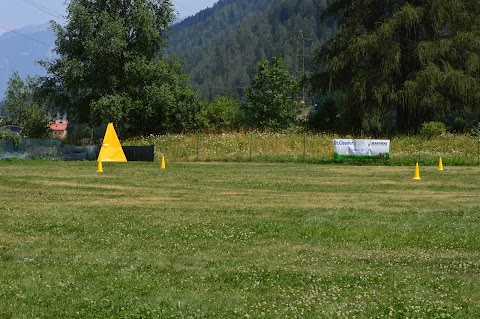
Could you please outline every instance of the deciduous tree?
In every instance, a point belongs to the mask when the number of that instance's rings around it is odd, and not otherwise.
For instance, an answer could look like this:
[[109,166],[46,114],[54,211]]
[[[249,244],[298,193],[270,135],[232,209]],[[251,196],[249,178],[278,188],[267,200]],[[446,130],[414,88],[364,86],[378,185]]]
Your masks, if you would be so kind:
[[10,124],[17,125],[23,127],[22,135],[33,138],[43,138],[48,137],[50,131],[48,127],[49,120],[46,109],[41,105],[35,95],[37,85],[33,79],[28,77],[25,82],[20,78],[19,74],[15,72],[8,82],[5,99],[3,100],[4,106],[4,110],[7,114],[7,122]]
[[95,124],[114,121],[118,130],[123,136],[178,131],[189,129],[193,125],[198,102],[194,90],[189,86],[187,77],[179,62],[174,58],[163,55],[163,51],[167,44],[167,32],[174,18],[173,6],[170,0],[102,0],[98,1],[80,0],[71,0],[68,9],[68,23],[64,27],[52,21],[53,28],[57,36],[56,51],[58,58],[43,63],[49,73],[43,80],[43,92],[51,98],[54,105],[63,109],[78,122]]
[[197,115],[197,120],[201,128],[210,131],[230,131],[238,127],[239,123],[239,111],[237,103],[234,99],[226,97],[218,97],[212,102],[205,101],[200,111]]
[[294,100],[298,86],[296,81],[293,79],[281,58],[274,58],[271,62],[266,59],[262,59],[258,64],[258,68],[251,83],[246,90],[247,101],[243,106],[246,120],[250,126],[260,129],[269,129],[278,130],[287,128],[291,126],[295,123],[297,112]]

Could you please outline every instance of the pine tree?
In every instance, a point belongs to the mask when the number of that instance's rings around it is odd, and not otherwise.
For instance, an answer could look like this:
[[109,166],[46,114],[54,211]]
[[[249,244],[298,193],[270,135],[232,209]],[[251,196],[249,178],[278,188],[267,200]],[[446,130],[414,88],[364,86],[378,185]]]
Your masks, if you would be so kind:
[[341,105],[343,120],[348,119],[351,127],[364,128],[376,123],[384,128],[389,115],[396,117],[396,129],[401,132],[416,131],[423,122],[442,119],[453,112],[478,111],[480,104],[480,1],[448,0],[421,0],[411,1],[401,0],[385,1],[369,0],[365,1],[345,0],[332,0],[323,15],[323,21],[335,17],[338,23],[338,32],[317,51],[316,58],[316,70],[311,79],[315,89],[324,94],[334,94]]

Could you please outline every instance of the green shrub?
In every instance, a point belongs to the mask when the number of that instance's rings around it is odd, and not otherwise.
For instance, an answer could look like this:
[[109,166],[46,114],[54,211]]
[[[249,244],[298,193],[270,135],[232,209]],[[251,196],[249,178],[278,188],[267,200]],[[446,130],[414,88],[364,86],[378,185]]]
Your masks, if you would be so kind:
[[480,122],[478,122],[471,130],[471,135],[478,138],[479,140],[480,138]]
[[20,135],[15,134],[8,130],[4,131],[1,131],[0,134],[0,141],[3,139],[10,139],[14,141],[15,143],[19,142],[22,138],[22,136]]
[[456,117],[451,127],[451,131],[455,132],[456,133],[466,133],[467,131],[468,126],[468,122],[464,119],[460,117]]
[[422,124],[421,133],[422,136],[428,138],[439,136],[445,133],[446,133],[446,127],[444,123],[442,122],[435,122],[431,121],[433,122],[427,122]]
[[240,117],[237,104],[235,100],[227,97],[218,97],[212,103],[205,102],[201,105],[201,109],[197,115],[196,114],[197,121],[201,128],[207,131],[214,132],[230,131],[238,127]]

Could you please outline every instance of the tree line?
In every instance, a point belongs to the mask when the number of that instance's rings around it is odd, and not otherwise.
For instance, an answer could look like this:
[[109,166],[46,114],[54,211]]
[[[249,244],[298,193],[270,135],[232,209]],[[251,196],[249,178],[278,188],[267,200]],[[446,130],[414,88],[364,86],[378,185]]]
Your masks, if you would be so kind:
[[331,112],[337,115],[331,119],[330,126],[359,129],[378,134],[384,134],[390,131],[402,133],[416,132],[424,122],[438,121],[460,130],[479,122],[480,92],[480,30],[479,25],[480,1],[438,1],[434,0],[418,1],[395,0],[391,1],[355,1],[333,0],[322,14],[323,21],[334,16],[339,26],[336,34],[323,44],[316,54],[314,63],[315,69],[310,80],[313,90],[323,96],[329,96]]
[[[218,131],[252,128],[262,130],[281,130],[300,126],[315,130],[342,132],[364,132],[377,135],[417,132],[424,122],[441,121],[452,127],[472,127],[479,121],[480,37],[479,19],[480,1],[373,1],[334,0],[329,2],[308,0],[258,1],[221,0],[212,11],[204,11],[178,25],[171,27],[175,17],[172,1],[166,0],[104,1],[71,0],[68,5],[68,23],[64,26],[51,22],[57,38],[55,43],[56,59],[40,62],[47,71],[47,76],[22,81],[16,73],[11,79],[3,102],[8,122],[23,125],[30,136],[46,135],[45,114],[66,114],[79,130],[105,125],[113,121],[121,137],[184,132],[197,130]],[[307,45],[317,46],[308,56],[301,50]],[[302,117],[298,114],[306,105],[309,112]],[[213,26],[221,27],[221,33],[214,32]],[[299,57],[304,68],[299,72]]]

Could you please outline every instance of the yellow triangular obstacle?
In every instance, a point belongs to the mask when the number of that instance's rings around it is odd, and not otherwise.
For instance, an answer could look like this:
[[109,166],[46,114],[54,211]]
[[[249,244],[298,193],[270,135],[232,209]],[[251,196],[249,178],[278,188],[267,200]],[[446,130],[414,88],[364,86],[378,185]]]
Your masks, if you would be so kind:
[[127,162],[127,160],[124,153],[117,135],[114,128],[113,123],[109,123],[107,127],[103,142],[97,161],[106,162]]

